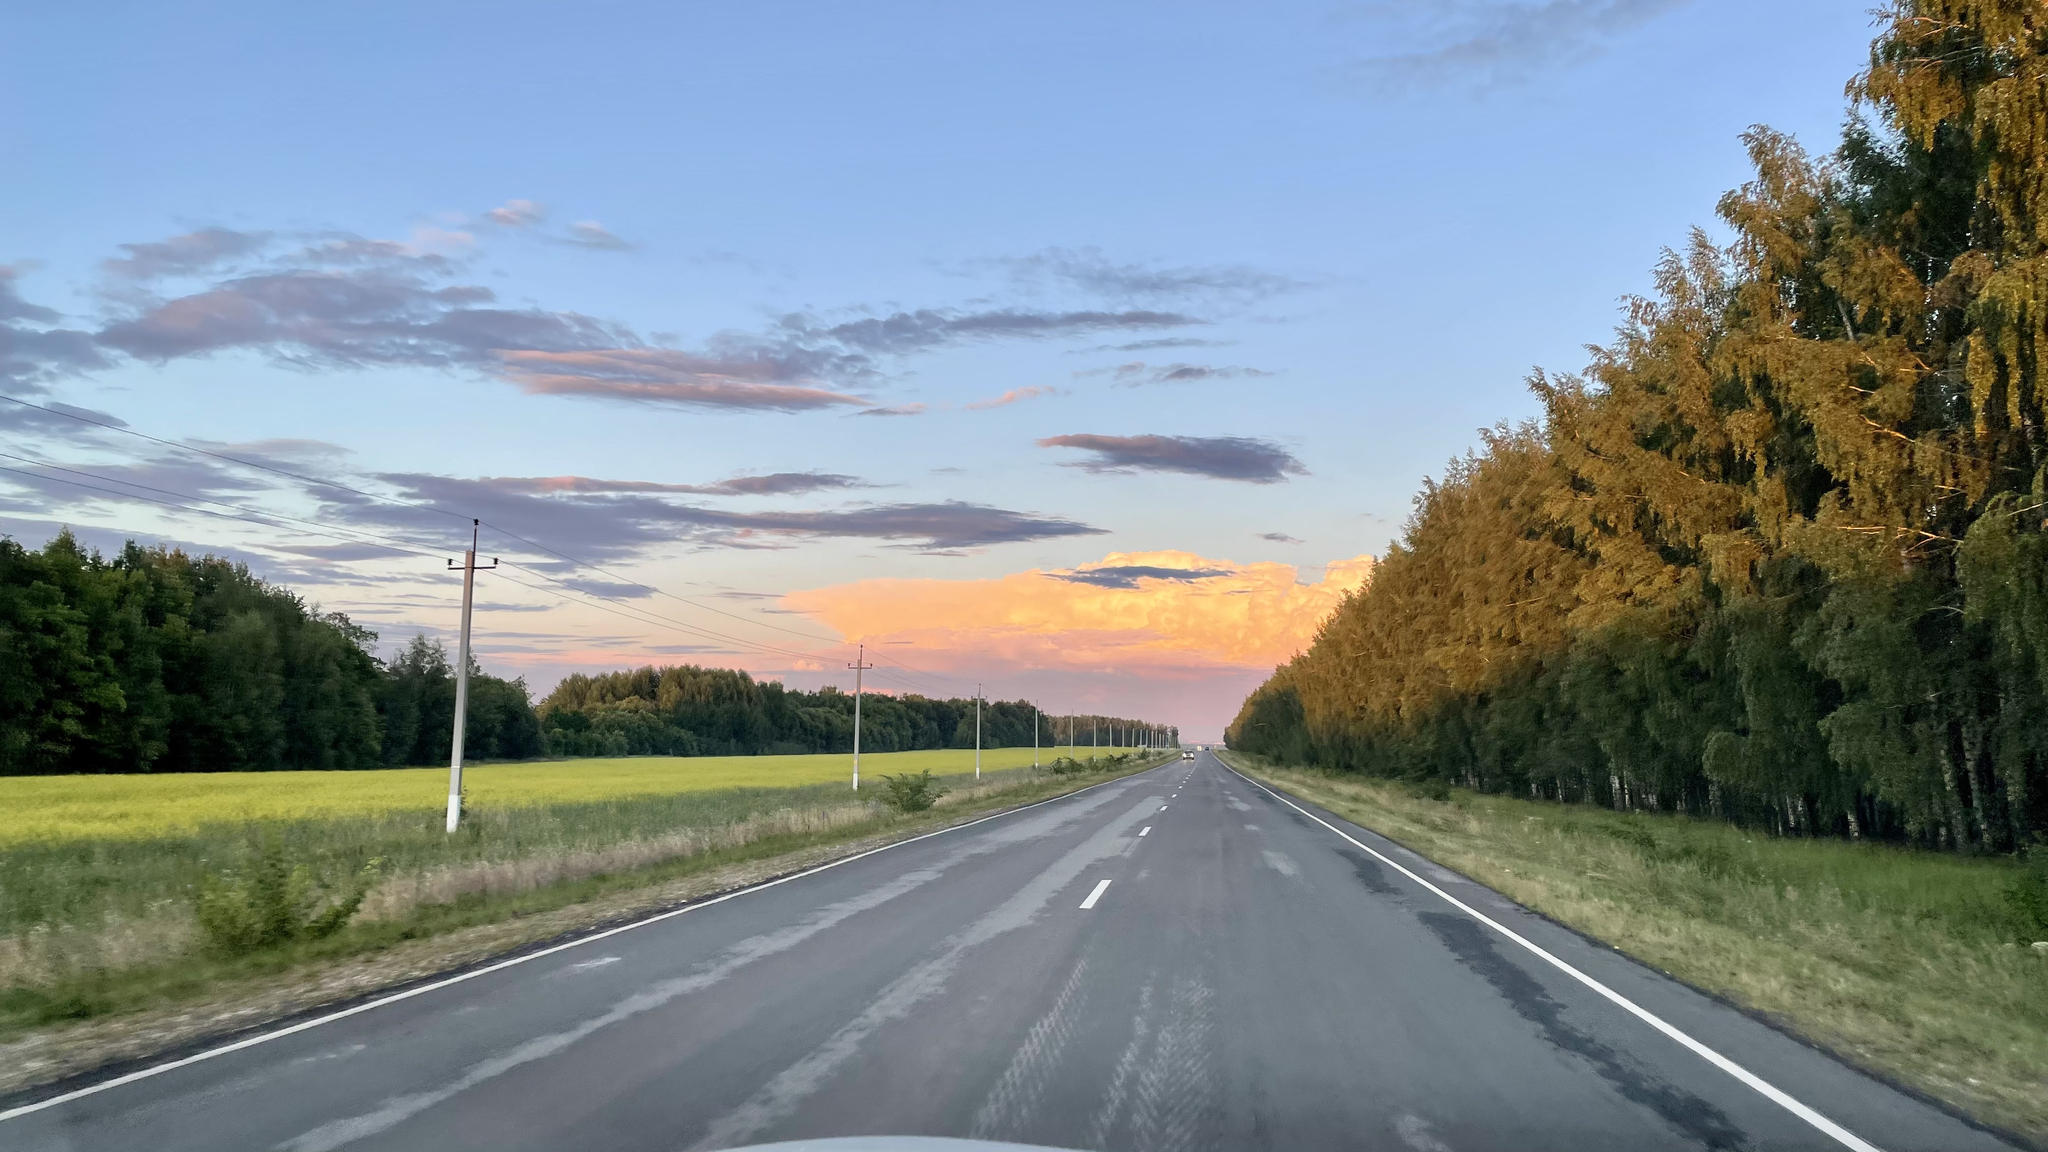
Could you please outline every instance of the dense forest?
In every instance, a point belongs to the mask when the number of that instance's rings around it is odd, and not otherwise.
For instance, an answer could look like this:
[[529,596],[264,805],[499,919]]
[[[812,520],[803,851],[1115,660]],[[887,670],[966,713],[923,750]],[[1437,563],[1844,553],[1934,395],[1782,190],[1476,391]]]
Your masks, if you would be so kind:
[[[129,543],[116,557],[88,554],[67,531],[36,552],[0,537],[0,775],[365,768],[448,763],[456,691],[451,660],[439,644],[418,636],[387,663],[372,654],[377,635],[255,577],[240,563]],[[465,758],[844,752],[851,749],[853,697],[831,687],[807,693],[753,680],[746,672],[677,666],[568,677],[535,710],[525,683],[486,675],[471,661]],[[974,747],[974,703],[870,692],[862,703],[864,751]],[[983,747],[1032,746],[1036,733],[1046,746],[1074,741],[1105,746],[1171,742],[1171,730],[1116,716],[1042,716],[1027,702],[987,702],[982,711]]]
[[[114,558],[85,553],[67,531],[37,552],[0,538],[0,774],[350,769],[447,762],[452,736],[455,687],[449,660],[439,646],[420,637],[386,666],[370,653],[377,636],[338,613],[318,613],[287,590],[268,585],[230,561],[129,544]],[[486,676],[472,666],[465,738],[468,757],[524,758],[541,753],[539,727],[524,683]]]
[[1875,836],[1964,851],[2019,851],[2048,837],[2048,399],[2042,355],[2048,336],[2048,26],[2037,3],[2008,0],[1904,0],[1883,12],[1869,69],[1851,82],[1852,113],[1838,148],[1822,159],[1764,128],[1747,136],[1756,177],[1719,204],[1732,241],[1718,245],[1701,232],[1657,266],[1655,298],[1633,300],[1615,342],[1596,351],[1585,377],[1533,377],[1541,420],[1496,430],[1420,495],[1402,541],[1303,652],[1248,698],[1228,733],[1232,746],[1280,758],[1553,799],[1711,815],[1790,833]]
[[[746,672],[685,665],[566,677],[538,706],[547,752],[557,756],[784,754],[851,751],[854,697],[830,685],[812,693],[753,679]],[[974,700],[869,693],[862,702],[862,750],[878,752],[975,746]],[[1174,730],[1120,717],[1039,714],[1029,702],[988,701],[983,705],[981,742],[983,747],[1030,747],[1035,742],[1111,746],[1171,743]]]

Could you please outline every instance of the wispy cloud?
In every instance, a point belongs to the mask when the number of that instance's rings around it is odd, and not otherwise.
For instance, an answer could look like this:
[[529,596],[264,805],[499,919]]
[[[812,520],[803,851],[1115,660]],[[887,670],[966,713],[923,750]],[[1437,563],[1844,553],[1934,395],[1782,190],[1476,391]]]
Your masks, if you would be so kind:
[[1151,364],[1141,361],[1127,363],[1110,368],[1093,369],[1076,372],[1076,376],[1112,375],[1117,385],[1131,387],[1153,384],[1195,383],[1211,380],[1271,376],[1275,373],[1259,369],[1240,366],[1216,366],[1185,363]]
[[0,264],[0,381],[15,389],[36,392],[55,379],[106,366],[111,362],[96,344],[90,332],[57,326],[62,318],[56,311],[24,301],[16,287],[18,269]]
[[546,218],[546,207],[529,199],[513,199],[500,206],[484,212],[484,219],[491,223],[502,227],[518,229],[537,225]]
[[1039,446],[1074,448],[1092,453],[1092,457],[1077,465],[1094,473],[1124,473],[1140,471],[1180,472],[1212,478],[1263,484],[1282,482],[1290,475],[1306,474],[1306,468],[1291,454],[1272,441],[1243,437],[1197,437],[1145,435],[1123,437],[1092,434],[1071,434],[1038,440]]
[[1305,543],[1304,540],[1279,532],[1259,533],[1257,538],[1275,543],[1297,545]]
[[1243,305],[1313,286],[1313,282],[1245,265],[1170,265],[1114,260],[1095,247],[1072,249],[1053,247],[1025,257],[997,257],[976,263],[1005,270],[1014,280],[1027,285],[1062,286],[1106,299],[1161,304]]
[[1489,88],[1520,82],[1545,69],[1575,64],[1600,55],[1617,38],[1687,4],[1690,0],[1450,0],[1424,5],[1373,4],[1366,12],[1417,46],[1359,61],[1346,68],[1350,77],[1391,95],[1421,88],[1449,86]]
[[212,270],[223,264],[260,251],[270,240],[268,233],[238,231],[217,227],[208,227],[157,241],[117,245],[128,255],[103,261],[102,268],[111,275],[132,280],[154,279],[171,276],[192,275]]
[[1112,352],[1132,352],[1192,348],[1227,347],[1235,342],[1182,337],[1165,337],[1112,345],[1101,345],[1091,349],[1075,351]]
[[853,414],[865,417],[900,417],[922,415],[927,409],[927,405],[921,402],[898,405],[868,408]]
[[866,403],[859,397],[818,387],[782,381],[809,377],[793,356],[778,357],[765,350],[722,358],[662,348],[593,348],[580,350],[509,349],[498,352],[504,376],[530,394],[576,395],[710,407],[799,411]]
[[1030,386],[1009,390],[996,397],[968,403],[963,406],[966,410],[989,410],[1044,396],[1062,395],[1062,390],[1047,386]]
[[[855,392],[885,380],[899,360],[965,344],[1154,332],[1199,326],[1209,321],[1185,311],[1136,304],[1110,308],[938,307],[827,316],[793,312],[752,331],[721,331],[692,349],[644,338],[628,326],[574,311],[504,306],[492,288],[459,279],[476,257],[474,234],[424,225],[402,242],[339,233],[287,234],[208,228],[153,242],[123,245],[124,256],[107,262],[114,317],[94,333],[58,327],[59,315],[20,298],[11,271],[0,270],[0,367],[9,382],[30,384],[110,364],[117,355],[156,364],[238,350],[268,354],[287,366],[315,370],[410,366],[474,372],[506,380],[531,393],[594,397],[706,408],[794,412],[844,406],[875,414],[912,414],[918,406],[880,404]],[[1126,297],[1251,290],[1271,276],[1227,270],[1155,270],[1091,263],[1067,253],[1060,274],[1093,285],[1094,294]],[[483,214],[479,223],[501,230],[532,230],[544,223],[547,210],[532,200],[512,200]],[[629,245],[593,220],[570,225],[569,242],[610,249]]]
[[1137,589],[1143,580],[1160,580],[1187,583],[1232,575],[1237,570],[1229,567],[1175,567],[1139,564],[1101,564],[1065,571],[1046,572],[1046,576],[1054,579],[1112,589]]
[[633,248],[633,244],[614,234],[594,219],[574,222],[570,225],[568,239],[570,243],[589,248],[612,250],[627,250]]
[[540,494],[572,493],[578,494],[661,493],[738,496],[799,494],[816,491],[872,487],[867,482],[849,475],[811,472],[785,472],[762,475],[745,475],[701,485],[603,479],[569,475],[549,477],[494,477],[483,480],[506,491]]
[[[680,544],[695,547],[778,547],[809,539],[840,538],[874,539],[913,549],[966,549],[1023,541],[1101,534],[1102,530],[1068,518],[957,501],[857,505],[837,509],[739,512],[661,499],[663,494],[620,481],[550,487],[527,478],[470,479],[415,473],[391,473],[376,477],[411,505],[457,509],[503,531],[546,542],[563,552],[597,562],[629,558]],[[324,490],[318,493],[330,516],[367,527],[446,534],[448,519],[418,507],[376,501]]]

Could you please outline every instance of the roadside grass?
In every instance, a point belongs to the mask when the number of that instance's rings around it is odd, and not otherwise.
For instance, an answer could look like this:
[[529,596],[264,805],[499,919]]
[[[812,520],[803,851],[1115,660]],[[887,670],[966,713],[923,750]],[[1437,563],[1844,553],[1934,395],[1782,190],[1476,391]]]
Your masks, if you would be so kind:
[[[949,790],[932,809],[906,815],[881,804],[880,778],[856,800],[845,783],[691,791],[552,804],[474,805],[463,830],[448,836],[438,811],[403,810],[338,817],[208,823],[150,838],[46,840],[0,847],[0,1040],[48,1026],[190,1001],[246,982],[471,928],[558,910],[744,864],[862,841],[884,842],[998,808],[1061,794],[1149,765],[1145,760],[1062,780],[1032,770],[1026,748],[1024,767],[986,770],[978,785],[971,771],[937,777]],[[206,947],[194,919],[195,896],[210,879],[245,869],[264,841],[278,845],[315,887],[338,892],[373,859],[382,877],[352,921],[334,934],[228,956]]]
[[[30,842],[151,838],[223,823],[437,812],[445,807],[448,770],[444,767],[369,770],[0,777],[0,849]],[[632,797],[750,788],[786,788],[851,780],[852,757],[845,754],[773,756],[594,758],[465,766],[464,787],[470,803],[488,808],[580,802],[610,802]],[[939,776],[972,771],[973,749],[863,754],[863,775],[930,771]],[[1001,748],[982,751],[984,771],[1019,768],[1033,763],[1033,748]],[[1036,753],[1043,762],[1075,750],[1046,747]]]
[[1692,984],[1728,998],[1865,1065],[1991,1122],[2040,1140],[2048,1136],[2048,956],[2023,937],[2048,938],[2007,895],[2028,880],[2024,868],[2006,859],[1955,857],[1852,842],[1774,838],[1719,823],[1455,791],[1438,801],[1395,782],[1312,770],[1278,769],[1240,753],[1227,753],[1230,762],[1250,774],[1388,837],[1511,898]]

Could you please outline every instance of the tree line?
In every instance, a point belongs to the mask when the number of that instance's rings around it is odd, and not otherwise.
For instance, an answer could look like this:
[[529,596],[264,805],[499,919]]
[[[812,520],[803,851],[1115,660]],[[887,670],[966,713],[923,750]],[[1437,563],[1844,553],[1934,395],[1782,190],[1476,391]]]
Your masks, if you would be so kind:
[[2032,6],[1989,0],[1901,0],[1886,11],[1839,146],[1819,159],[1765,128],[1746,136],[1756,176],[1718,205],[1733,240],[1718,245],[1699,232],[1658,265],[1654,298],[1632,300],[1623,326],[1582,377],[1533,376],[1542,419],[1485,433],[1483,446],[1424,487],[1400,543],[1301,653],[1248,698],[1228,733],[1232,746],[1280,758],[1543,798],[1708,815],[1791,833],[1882,837],[1960,851],[2020,851],[2048,835],[2048,391],[2041,355],[2048,342],[2048,47]]
[[[755,679],[744,671],[680,665],[565,677],[538,707],[544,744],[549,756],[802,754],[848,752],[852,749],[854,697],[834,686],[807,691]],[[861,701],[861,747],[866,752],[975,747],[975,704],[971,698],[940,699],[869,692]],[[1083,745],[1130,746],[1150,735],[1153,743],[1169,742],[1170,729],[1123,717],[1042,714],[1029,701],[985,701],[980,716],[982,747],[1025,747],[1069,742],[1069,729]]]
[[[447,762],[452,736],[455,685],[448,656],[438,644],[419,637],[387,664],[373,656],[374,633],[253,576],[243,564],[128,543],[116,557],[88,554],[67,530],[36,551],[0,537],[0,774],[353,769]],[[541,753],[540,730],[525,683],[485,675],[472,664],[465,741],[471,758],[520,758]]]

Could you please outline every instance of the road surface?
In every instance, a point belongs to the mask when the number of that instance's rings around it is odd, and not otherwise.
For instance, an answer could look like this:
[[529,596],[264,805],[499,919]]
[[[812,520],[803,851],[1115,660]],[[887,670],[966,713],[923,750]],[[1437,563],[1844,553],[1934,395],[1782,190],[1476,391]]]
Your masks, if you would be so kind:
[[948,1135],[1081,1149],[1152,1150],[1807,1149],[2000,1149],[2001,1142],[1329,814],[1292,804],[1203,755],[875,853],[154,1074],[85,1089],[0,1118],[0,1148],[68,1150],[591,1149],[677,1152],[831,1135]]

